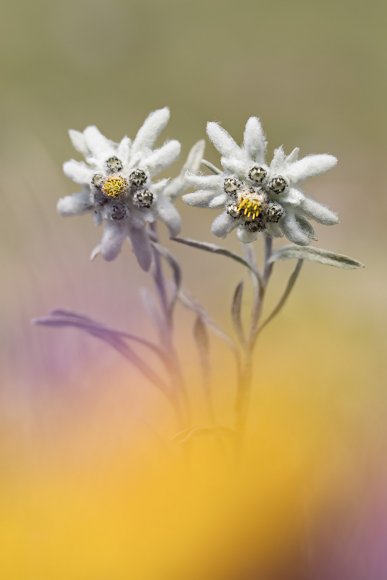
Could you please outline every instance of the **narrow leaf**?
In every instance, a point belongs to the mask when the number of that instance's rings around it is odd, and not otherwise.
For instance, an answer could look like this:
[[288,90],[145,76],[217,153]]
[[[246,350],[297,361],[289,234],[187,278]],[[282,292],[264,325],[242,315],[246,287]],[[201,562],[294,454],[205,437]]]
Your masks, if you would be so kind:
[[169,307],[171,312],[174,307],[177,300],[179,291],[181,286],[182,278],[181,269],[177,261],[167,248],[164,247],[157,243],[153,242],[152,241],[152,245],[159,254],[166,260],[172,271],[174,283],[174,290]]
[[37,318],[32,320],[33,324],[55,327],[63,327],[70,326],[87,329],[94,329],[102,333],[103,333],[122,338],[138,343],[147,348],[157,355],[166,364],[166,358],[164,352],[157,345],[150,341],[134,334],[119,330],[113,329],[86,316],[69,310],[61,309],[55,309],[51,311],[49,316]]
[[140,297],[148,316],[151,321],[156,327],[159,335],[162,341],[165,335],[166,331],[165,321],[162,316],[157,302],[153,293],[149,289],[145,287],[140,287]]
[[248,268],[255,275],[261,285],[261,278],[259,272],[251,265],[244,259],[240,256],[220,246],[213,244],[190,239],[186,238],[175,237],[171,238],[171,239],[179,243],[198,249],[209,252],[209,253],[218,254],[230,258]]
[[215,413],[212,396],[211,388],[210,371],[209,338],[206,325],[200,316],[197,316],[194,324],[193,333],[198,352],[202,374],[203,388],[206,400],[209,416],[212,422],[215,422]]
[[277,316],[284,306],[296,282],[301,270],[303,264],[303,260],[301,259],[297,261],[296,267],[289,278],[287,285],[284,292],[281,297],[278,303],[272,312],[259,328],[255,338],[256,339],[257,337],[268,324]]
[[312,247],[302,247],[294,245],[289,245],[281,248],[272,254],[269,262],[274,262],[280,260],[285,260],[294,259],[314,261],[326,265],[347,269],[352,269],[365,267],[362,263],[352,258],[323,249]]
[[245,344],[246,341],[243,327],[241,313],[244,284],[242,280],[236,287],[233,297],[231,309],[232,319],[235,330],[241,343]]
[[206,326],[201,316],[197,316],[194,326],[194,337],[200,353],[202,360],[207,359],[208,361],[209,349],[209,338]]
[[179,297],[181,304],[198,315],[207,326],[209,328],[222,340],[226,343],[234,355],[238,372],[240,371],[241,365],[240,355],[237,347],[234,341],[222,330],[219,327],[212,319],[209,314],[202,305],[198,303],[196,299],[191,296],[187,291],[180,290]]
[[69,310],[65,309],[54,309],[49,312],[50,317],[51,316],[57,316],[72,317],[78,319],[80,319],[86,321],[93,322],[96,324],[100,324],[95,321],[94,321],[89,317],[85,315]]
[[55,317],[48,317],[44,318],[38,318],[33,320],[33,324],[56,327],[73,327],[78,328],[95,337],[105,342],[111,346],[116,350],[143,374],[152,384],[163,392],[171,400],[170,390],[168,386],[158,375],[141,357],[136,354],[130,346],[125,343],[123,339],[104,328],[87,324],[82,324],[82,318],[78,321],[61,319],[55,320]]
[[235,349],[235,346],[233,342],[218,326],[212,319],[209,314],[202,305],[201,305],[186,291],[180,290],[179,295],[179,299],[182,305],[192,311],[200,317],[206,325],[212,329],[216,335],[229,345],[231,348]]

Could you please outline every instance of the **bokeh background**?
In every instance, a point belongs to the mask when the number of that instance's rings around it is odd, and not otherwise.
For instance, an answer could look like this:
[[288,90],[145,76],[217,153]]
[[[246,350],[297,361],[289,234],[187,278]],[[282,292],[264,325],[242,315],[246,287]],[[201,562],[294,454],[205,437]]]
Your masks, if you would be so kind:
[[[361,1],[199,0],[3,0],[0,20],[1,100],[0,161],[2,264],[1,288],[0,493],[0,576],[9,580],[155,580],[167,578],[384,580],[387,576],[386,436],[387,432],[385,266],[387,47],[385,28],[387,6],[380,0]],[[300,145],[303,153],[330,152],[340,158],[338,168],[307,183],[306,191],[339,212],[342,224],[333,228],[318,227],[319,246],[354,256],[367,265],[362,271],[344,271],[308,264],[285,312],[264,334],[257,353],[256,380],[250,426],[250,462],[247,472],[235,483],[227,453],[205,440],[195,450],[190,476],[184,475],[170,440],[174,433],[173,420],[163,399],[109,348],[71,330],[59,331],[32,327],[29,320],[58,306],[76,310],[118,327],[153,338],[152,324],[140,300],[139,287],[151,287],[127,247],[115,263],[89,262],[89,254],[101,234],[87,217],[64,220],[55,213],[56,199],[75,190],[62,174],[62,162],[74,155],[66,131],[95,124],[113,140],[133,135],[150,111],[165,105],[171,107],[172,119],[164,136],[182,140],[184,153],[204,134],[206,120],[218,120],[239,140],[248,115],[262,118],[271,150],[282,143],[287,150]],[[234,287],[245,273],[227,260],[169,244],[183,265],[185,283],[224,329],[230,331],[229,306]],[[234,378],[231,357],[216,339],[211,340],[214,382],[223,424],[232,420]],[[200,389],[190,314],[181,311],[178,338],[192,391]],[[180,201],[186,236],[210,241],[211,211],[184,208]],[[279,296],[291,266],[281,265],[275,273],[269,303]],[[198,399],[197,424],[207,424]],[[215,151],[207,144],[206,157],[216,163]]]

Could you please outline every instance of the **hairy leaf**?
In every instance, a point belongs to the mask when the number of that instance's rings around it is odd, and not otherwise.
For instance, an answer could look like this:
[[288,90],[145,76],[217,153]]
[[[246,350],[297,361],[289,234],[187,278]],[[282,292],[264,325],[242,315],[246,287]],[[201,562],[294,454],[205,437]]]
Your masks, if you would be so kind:
[[[134,366],[156,387],[162,391],[170,399],[171,396],[169,387],[158,375],[129,345],[124,342],[123,338],[134,337],[118,331],[111,330],[101,325],[92,323],[85,317],[80,316],[77,320],[77,315],[70,314],[70,316],[51,316],[34,319],[32,324],[55,327],[70,327],[77,328],[105,342],[116,350]],[[142,339],[139,340],[143,343]]]
[[294,245],[289,245],[280,248],[271,255],[270,262],[274,262],[280,260],[286,260],[293,259],[314,261],[326,265],[347,269],[355,269],[365,267],[362,263],[350,257],[323,249],[312,247],[302,247]]
[[194,336],[200,355],[202,359],[208,358],[209,350],[209,338],[206,326],[201,316],[197,316],[194,326]]
[[233,297],[231,309],[232,318],[235,330],[242,344],[246,343],[245,342],[245,337],[242,322],[241,312],[244,284],[242,280],[236,287]]
[[181,284],[182,278],[181,269],[177,261],[171,253],[164,247],[157,243],[153,242],[152,241],[152,245],[159,254],[166,260],[172,271],[174,283],[174,290],[169,307],[172,311],[176,303]]
[[298,278],[303,264],[303,260],[299,259],[291,275],[290,276],[285,289],[279,301],[276,306],[272,312],[259,328],[254,340],[256,340],[257,337],[262,331],[280,312],[284,306],[288,299],[293,289]]
[[171,239],[179,243],[198,249],[212,253],[221,255],[230,258],[248,268],[256,277],[261,284],[261,278],[259,272],[246,260],[240,256],[220,246],[213,244],[190,239],[186,238],[175,237],[171,238]]

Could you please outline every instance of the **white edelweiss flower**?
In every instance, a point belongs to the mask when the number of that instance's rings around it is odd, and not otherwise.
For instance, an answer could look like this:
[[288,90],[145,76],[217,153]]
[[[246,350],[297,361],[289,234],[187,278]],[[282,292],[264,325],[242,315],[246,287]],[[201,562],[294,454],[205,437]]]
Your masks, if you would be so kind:
[[[154,181],[155,176],[173,163],[180,153],[180,143],[175,140],[169,141],[156,150],[152,147],[169,120],[170,113],[168,108],[163,108],[150,114],[132,142],[128,137],[124,137],[120,143],[115,143],[103,136],[95,126],[89,126],[82,132],[70,130],[69,135],[75,149],[85,157],[85,162],[72,160],[65,163],[63,167],[65,175],[83,187],[81,191],[59,200],[57,207],[60,214],[67,216],[93,211],[97,224],[104,223],[104,232],[100,243],[92,253],[92,259],[99,253],[107,260],[113,260],[119,253],[126,238],[131,240],[133,250],[141,267],[145,270],[149,269],[152,259],[151,246],[147,231],[147,224],[159,219],[167,225],[171,235],[177,235],[180,230],[180,216],[170,199],[184,188],[185,182],[180,176],[172,180]],[[195,163],[188,164],[189,169],[196,171],[200,163],[195,158]]]
[[327,154],[313,155],[298,159],[299,148],[295,149],[286,157],[282,147],[275,150],[273,158],[270,164],[265,163],[266,140],[259,118],[251,117],[246,123],[243,143],[240,147],[229,134],[217,123],[212,122],[207,124],[207,134],[221,155],[222,172],[215,175],[187,175],[187,182],[197,190],[182,197],[187,204],[194,206],[225,209],[212,223],[212,233],[222,238],[236,228],[238,238],[246,244],[256,240],[259,232],[266,231],[271,235],[277,237],[285,235],[292,242],[299,245],[308,245],[315,237],[314,230],[308,220],[312,219],[326,225],[338,223],[337,215],[323,205],[306,197],[298,187],[298,183],[311,176],[324,172],[336,165],[337,161],[335,157]]

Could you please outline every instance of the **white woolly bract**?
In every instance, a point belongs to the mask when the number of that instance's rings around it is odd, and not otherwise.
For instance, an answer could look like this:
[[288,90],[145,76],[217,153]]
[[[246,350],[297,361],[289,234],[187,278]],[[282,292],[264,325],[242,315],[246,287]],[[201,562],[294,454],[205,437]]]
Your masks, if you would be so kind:
[[89,150],[93,156],[97,159],[104,157],[108,157],[114,154],[114,146],[113,142],[107,139],[99,130],[96,126],[88,126],[84,131],[85,142]]
[[246,243],[251,243],[257,240],[258,235],[257,232],[251,232],[242,227],[238,227],[237,230],[237,236],[239,240],[243,243],[248,244]]
[[224,170],[239,177],[244,178],[253,164],[252,160],[249,164],[247,161],[242,161],[236,158],[222,157],[221,160],[221,164]]
[[86,144],[85,138],[83,133],[72,129],[68,131],[71,142],[75,149],[79,152],[85,157],[87,157],[90,153],[88,148]]
[[250,117],[245,126],[243,146],[247,156],[249,159],[258,163],[263,163],[267,143],[260,120],[256,117]]
[[79,162],[75,160],[69,160],[63,164],[63,170],[66,176],[76,183],[81,184],[89,184],[93,174],[93,171],[83,162]]
[[187,184],[197,187],[201,189],[217,189],[222,186],[224,179],[223,175],[194,175],[190,173],[186,173],[186,178]]
[[130,237],[132,245],[132,249],[136,257],[139,264],[144,271],[148,271],[152,262],[152,252],[151,247],[150,240],[145,228],[138,228],[131,225],[129,227]]
[[320,223],[327,225],[334,225],[338,223],[339,219],[337,215],[325,206],[309,198],[305,198],[301,204],[301,208],[304,213],[309,217]]
[[209,203],[213,198],[217,196],[216,192],[212,190],[198,190],[198,191],[190,193],[183,195],[184,202],[191,206],[207,207]]
[[273,158],[270,164],[270,170],[274,171],[280,171],[283,165],[286,163],[287,159],[284,150],[282,146],[281,146],[274,150]]
[[242,152],[240,148],[234,140],[227,131],[222,128],[218,123],[212,122],[207,123],[207,133],[212,142],[221,155],[227,157],[235,156],[236,157],[242,158]]
[[190,173],[194,173],[198,172],[202,161],[205,147],[205,143],[203,139],[194,144],[190,151],[178,177],[170,180],[164,191],[164,195],[172,199],[183,193],[183,191],[187,189],[188,183],[185,176]]
[[286,172],[287,176],[291,181],[296,182],[324,172],[334,167],[337,163],[336,157],[328,154],[319,154],[317,155],[310,155],[303,158],[290,164]]
[[211,208],[215,208],[222,207],[225,203],[227,199],[227,195],[226,193],[222,193],[214,198],[209,202],[209,207]]
[[282,219],[280,223],[281,228],[287,238],[294,243],[300,245],[308,245],[310,242],[310,238],[304,230],[297,221],[296,216],[293,211],[288,211],[286,215]]
[[180,143],[176,140],[172,140],[163,145],[160,149],[157,149],[152,152],[152,154],[145,158],[143,165],[145,169],[147,169],[152,176],[157,174],[166,168],[176,160],[180,153],[181,147]]
[[110,261],[114,260],[120,252],[122,245],[128,234],[128,227],[126,223],[114,222],[110,220],[106,220],[104,224],[104,230],[100,244],[94,249],[91,255],[92,261],[99,254],[101,254],[105,260]]
[[57,203],[57,211],[63,216],[72,216],[81,214],[86,212],[90,210],[90,206],[89,193],[86,191],[82,191],[59,199]]
[[132,152],[135,153],[144,149],[151,149],[159,136],[166,126],[170,117],[170,112],[168,107],[164,107],[149,114],[149,115],[138,132],[132,144]]
[[171,236],[176,236],[180,232],[181,226],[181,219],[179,213],[173,204],[168,197],[164,196],[160,196],[157,201],[156,208],[157,215],[165,224],[168,228],[170,232]]
[[121,141],[118,146],[117,151],[117,155],[124,163],[128,163],[129,162],[131,147],[131,141],[126,135]]
[[228,212],[223,212],[215,218],[212,224],[211,229],[212,233],[217,236],[222,238],[226,237],[229,232],[236,227],[237,223],[231,216],[226,213]]

